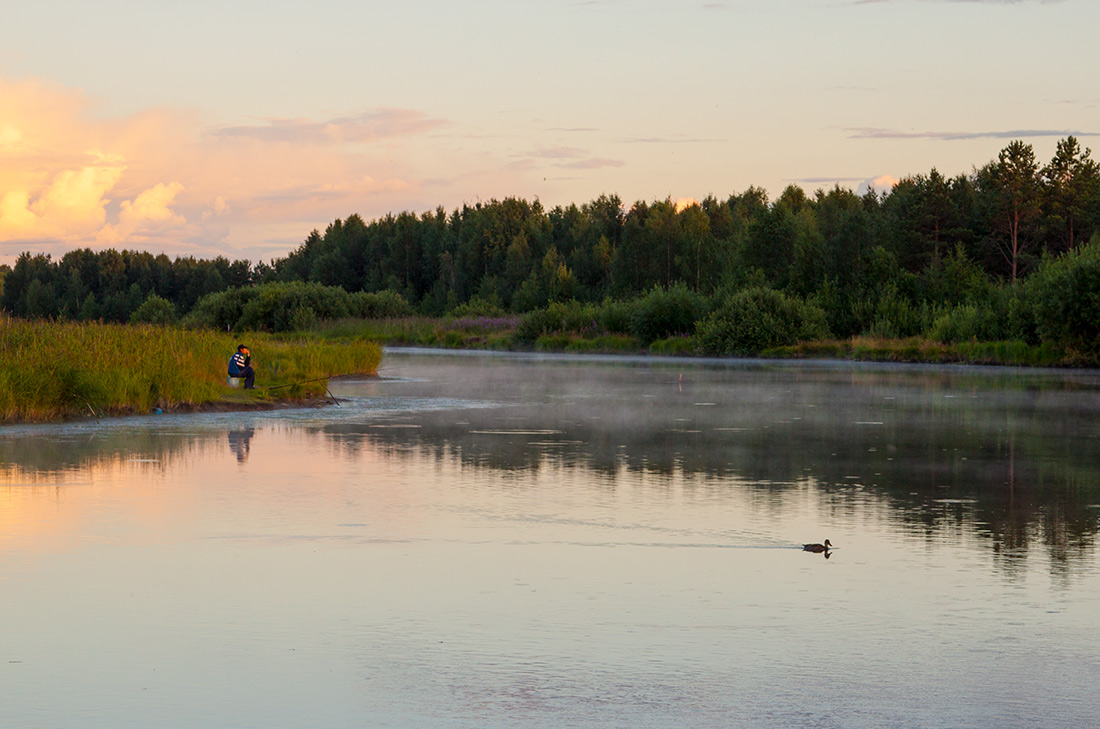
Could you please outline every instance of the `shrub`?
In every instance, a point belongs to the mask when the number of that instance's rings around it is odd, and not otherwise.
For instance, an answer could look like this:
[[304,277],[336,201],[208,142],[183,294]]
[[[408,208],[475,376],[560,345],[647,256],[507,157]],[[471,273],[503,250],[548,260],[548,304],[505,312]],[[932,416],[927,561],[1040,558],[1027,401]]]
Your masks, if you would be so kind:
[[505,316],[471,316],[453,319],[445,323],[448,329],[483,333],[496,332],[515,329],[520,321],[520,316]]
[[905,338],[919,335],[926,327],[926,315],[922,308],[913,304],[910,300],[901,295],[895,287],[890,285],[883,290],[877,299],[857,301],[852,308],[855,319],[864,323],[862,327],[863,333],[873,337],[886,338]]
[[554,302],[545,308],[532,311],[523,316],[518,325],[515,336],[517,341],[525,343],[533,343],[545,334],[569,332],[582,333],[593,335],[598,333],[599,325],[597,321],[599,310],[593,305],[586,305],[573,300],[566,302]]
[[292,331],[298,331],[307,330],[316,326],[318,319],[316,314],[312,308],[308,306],[298,306],[292,312],[289,320],[288,329]]
[[929,300],[953,305],[981,301],[988,297],[992,284],[987,275],[978,264],[969,259],[961,244],[940,262],[930,266],[923,271],[920,278],[925,295]]
[[1084,352],[1094,352],[1100,349],[1100,234],[1096,234],[1088,244],[1054,259],[1046,257],[1028,282],[1038,333],[1042,341]]
[[1008,285],[1002,285],[992,290],[989,302],[993,312],[988,335],[992,340],[1019,340],[1036,346],[1040,340],[1038,335],[1033,300],[1028,287]]
[[649,352],[653,354],[666,355],[688,355],[696,353],[697,345],[695,339],[689,336],[674,336],[652,342],[649,347]]
[[454,318],[476,318],[480,317],[499,318],[506,316],[507,312],[497,303],[491,300],[487,300],[479,296],[475,296],[467,302],[454,307],[450,313]]
[[929,339],[943,343],[953,343],[993,339],[991,333],[994,315],[992,309],[987,306],[980,307],[974,304],[963,304],[954,307],[934,318],[928,334]]
[[314,326],[318,321],[343,318],[349,315],[349,296],[342,288],[326,286],[318,283],[286,282],[232,289],[208,295],[199,300],[183,322],[188,325],[199,327],[214,327],[222,330],[282,332]]
[[385,290],[378,292],[359,292],[349,295],[347,304],[350,315],[366,319],[398,318],[411,315],[413,311],[412,307],[402,295],[392,290]]
[[183,320],[184,325],[199,328],[211,328],[226,331],[234,328],[241,317],[244,306],[255,297],[258,287],[247,287],[230,289],[206,295],[199,299]]
[[618,334],[629,334],[632,320],[636,306],[636,303],[607,299],[600,306],[597,320],[601,328],[606,332]]
[[719,354],[754,354],[769,348],[788,345],[804,340],[825,338],[829,335],[824,313],[819,307],[791,298],[780,292],[765,288],[755,288],[739,292],[728,298],[718,308],[698,324],[696,338],[703,352]]
[[130,323],[135,324],[141,323],[166,325],[176,322],[176,306],[169,301],[155,294],[151,294],[130,316]]
[[667,289],[655,287],[647,294],[636,301],[630,323],[630,332],[644,344],[675,335],[689,334],[694,330],[696,322],[702,317],[706,310],[706,302],[702,296],[690,290],[681,282]]

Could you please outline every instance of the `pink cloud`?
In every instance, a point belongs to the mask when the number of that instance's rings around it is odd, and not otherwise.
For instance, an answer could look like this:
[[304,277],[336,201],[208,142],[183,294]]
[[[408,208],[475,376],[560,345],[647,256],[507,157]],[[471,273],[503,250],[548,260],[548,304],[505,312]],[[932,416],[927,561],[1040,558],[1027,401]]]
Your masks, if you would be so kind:
[[422,133],[446,125],[444,120],[427,116],[423,111],[387,108],[365,112],[354,116],[342,117],[324,121],[314,121],[306,119],[269,119],[260,124],[216,128],[209,133],[216,136],[249,138],[262,141],[298,144],[341,144],[370,142],[389,138]]
[[383,109],[318,121],[277,119],[252,126],[210,127],[202,124],[193,111],[155,108],[124,116],[96,116],[96,103],[78,90],[32,80],[0,80],[0,242],[0,262],[10,262],[20,251],[94,246],[145,248],[177,255],[206,255],[264,248],[270,255],[284,252],[301,241],[311,228],[351,213],[404,206],[401,198],[422,186],[414,165],[395,159],[392,142],[441,127],[445,122],[417,110]]

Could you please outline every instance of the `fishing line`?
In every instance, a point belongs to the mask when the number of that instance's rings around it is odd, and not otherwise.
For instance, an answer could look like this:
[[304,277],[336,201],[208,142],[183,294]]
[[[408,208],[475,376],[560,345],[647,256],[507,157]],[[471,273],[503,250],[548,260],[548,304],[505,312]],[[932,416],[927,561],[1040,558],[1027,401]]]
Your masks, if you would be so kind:
[[261,386],[256,389],[274,390],[319,382],[325,382],[325,392],[338,407],[341,403],[330,391],[327,383],[331,379],[341,377],[368,376],[374,376],[373,373],[358,372],[360,373],[350,373],[340,374],[324,377],[272,386]]

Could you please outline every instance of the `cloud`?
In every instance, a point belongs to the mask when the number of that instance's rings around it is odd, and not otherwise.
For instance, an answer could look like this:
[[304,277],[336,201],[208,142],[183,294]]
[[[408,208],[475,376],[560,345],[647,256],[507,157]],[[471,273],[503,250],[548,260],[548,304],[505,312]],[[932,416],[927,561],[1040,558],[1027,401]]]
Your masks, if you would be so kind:
[[687,144],[716,143],[723,142],[726,140],[711,138],[687,138],[665,137],[634,137],[621,140],[626,143],[649,144]]
[[532,156],[543,158],[557,159],[566,158],[575,158],[584,155],[585,151],[581,149],[572,147],[541,147],[532,152]]
[[445,125],[445,120],[430,117],[423,112],[415,110],[388,108],[364,112],[355,116],[341,117],[325,121],[313,121],[306,119],[267,119],[261,124],[223,127],[212,130],[210,134],[217,136],[256,139],[265,142],[304,144],[333,144],[366,143],[384,139],[421,133]]
[[856,139],[926,139],[949,140],[1000,139],[1018,139],[1034,137],[1100,136],[1100,132],[1040,129],[1025,129],[994,131],[966,132],[941,131],[907,132],[892,129],[871,127],[849,127],[844,129],[849,133],[849,138]]
[[89,235],[103,225],[106,219],[107,193],[114,188],[126,168],[119,165],[101,165],[92,163],[81,167],[57,171],[49,182],[38,190],[33,198],[28,189],[7,189],[0,198],[0,239],[20,237],[64,237]]
[[96,236],[96,241],[103,244],[112,245],[125,241],[132,240],[135,236],[184,225],[187,220],[170,208],[175,197],[184,188],[178,181],[168,184],[160,183],[140,193],[135,199],[121,202],[117,224],[109,224],[100,229]]
[[589,156],[589,151],[574,147],[540,147],[530,153],[531,157],[548,160],[558,160],[552,165],[563,169],[590,170],[612,167],[621,167],[625,165],[624,161],[616,159]]
[[847,187],[853,187],[852,183],[856,183],[854,186],[856,194],[861,195],[865,194],[870,188],[880,192],[891,189],[900,181],[890,174],[883,174],[874,177],[826,176],[795,178],[790,178],[784,181],[809,185],[841,185]]
[[885,174],[872,178],[868,178],[862,181],[856,188],[856,194],[861,196],[873,189],[877,192],[883,192],[892,190],[894,186],[898,184],[899,180],[891,175]]
[[585,169],[590,170],[611,167],[623,167],[626,163],[621,160],[607,158],[591,157],[572,161],[558,165],[559,167],[567,169]]
[[821,177],[788,178],[783,181],[790,182],[810,184],[821,184],[847,182],[858,182],[867,179],[862,177],[846,177],[842,176],[836,177],[821,176]]
[[[55,252],[80,247],[128,247],[178,255],[239,255],[235,251],[265,250],[268,256],[284,254],[300,242],[310,229],[355,212],[371,215],[421,204],[418,197],[425,176],[416,171],[433,172],[442,164],[468,168],[489,163],[483,177],[516,181],[504,160],[448,148],[442,137],[429,146],[408,145],[395,154],[394,141],[440,128],[448,122],[418,110],[386,108],[321,119],[269,119],[253,125],[228,126],[204,124],[195,112],[183,109],[150,108],[122,117],[103,114],[96,101],[78,90],[35,80],[0,79],[0,245],[0,263],[10,262],[24,250]],[[568,163],[581,158],[561,157]]]

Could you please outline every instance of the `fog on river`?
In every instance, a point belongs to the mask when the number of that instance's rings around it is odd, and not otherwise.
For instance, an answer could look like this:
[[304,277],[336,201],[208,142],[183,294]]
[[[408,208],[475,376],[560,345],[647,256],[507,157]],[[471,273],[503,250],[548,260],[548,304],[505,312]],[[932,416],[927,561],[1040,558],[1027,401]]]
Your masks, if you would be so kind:
[[[339,405],[259,413],[153,416],[3,428],[0,438],[0,725],[18,727],[791,727],[1078,727],[1100,725],[1093,694],[1100,677],[1100,577],[1096,541],[1100,520],[1100,373],[831,363],[506,355],[390,350],[378,379],[332,383]],[[800,547],[828,538],[836,548],[822,555]]]

